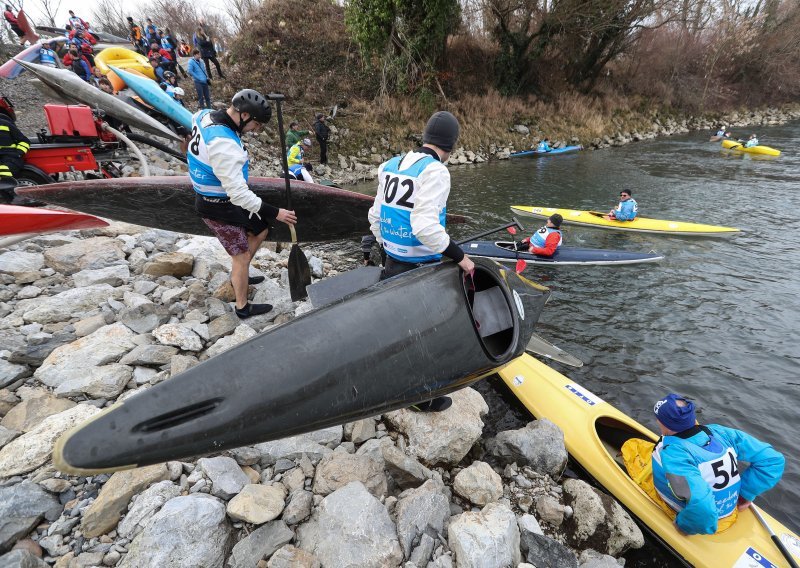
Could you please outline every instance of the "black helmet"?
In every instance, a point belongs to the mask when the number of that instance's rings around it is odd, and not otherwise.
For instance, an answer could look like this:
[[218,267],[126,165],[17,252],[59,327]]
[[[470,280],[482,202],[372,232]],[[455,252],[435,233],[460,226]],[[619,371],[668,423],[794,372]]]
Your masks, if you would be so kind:
[[166,71],[163,73],[164,79],[168,79],[176,77],[175,76],[175,74],[171,71]]
[[[232,105],[239,113],[246,112],[251,115],[251,120],[254,120],[262,124],[266,124],[270,119],[272,114],[271,106],[265,97],[256,91],[251,89],[244,89],[235,94],[232,100]],[[244,127],[243,123],[240,127]]]

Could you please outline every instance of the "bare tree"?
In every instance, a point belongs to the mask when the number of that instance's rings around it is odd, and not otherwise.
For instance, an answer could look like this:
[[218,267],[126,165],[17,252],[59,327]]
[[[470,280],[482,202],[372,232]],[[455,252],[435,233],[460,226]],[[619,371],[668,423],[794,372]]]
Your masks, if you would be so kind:
[[233,26],[232,32],[236,34],[240,33],[243,27],[254,12],[261,4],[261,0],[224,0],[225,12]]
[[43,14],[48,24],[54,28],[57,24],[55,19],[63,0],[37,0],[37,3]]
[[116,0],[97,0],[92,11],[92,18],[91,23],[93,28],[102,31],[123,37],[127,37],[129,30],[126,21],[126,17],[134,14],[127,14],[124,9],[123,3]]

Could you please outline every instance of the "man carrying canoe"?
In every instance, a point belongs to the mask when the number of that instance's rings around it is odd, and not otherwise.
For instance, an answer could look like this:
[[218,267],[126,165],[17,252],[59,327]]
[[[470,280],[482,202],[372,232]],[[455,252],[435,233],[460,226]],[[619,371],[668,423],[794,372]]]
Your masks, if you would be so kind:
[[280,209],[265,203],[248,187],[249,157],[241,139],[242,134],[258,131],[271,119],[272,110],[266,98],[254,90],[246,89],[239,92],[233,97],[231,106],[226,110],[213,111],[208,109],[201,110],[192,117],[193,126],[187,152],[189,173],[196,196],[196,210],[205,223],[217,237],[232,259],[231,280],[236,300],[236,315],[241,318],[268,313],[273,307],[269,304],[252,304],[248,302],[248,285],[264,281],[263,277],[248,278],[249,266],[258,249],[266,238],[272,219],[291,225],[297,221],[294,211]]
[[609,212],[604,218],[608,220],[625,221],[630,221],[634,220],[638,212],[638,205],[636,201],[631,198],[632,193],[630,189],[623,189],[620,193],[620,201],[617,207]]
[[[678,529],[687,534],[712,534],[723,531],[735,523],[738,512],[748,507],[756,497],[775,486],[781,478],[784,468],[784,457],[769,445],[741,431],[715,424],[699,425],[696,420],[695,404],[675,394],[670,394],[655,403],[654,411],[662,436],[651,451],[652,479],[648,487],[642,486],[665,511],[675,516],[675,523]],[[645,457],[649,444],[641,440],[630,440],[623,445],[622,451],[627,466],[631,461],[632,449],[639,441],[637,457]],[[633,474],[629,465],[629,472],[635,480],[645,476]],[[651,493],[654,485],[656,496]]]
[[[450,175],[445,165],[458,138],[460,125],[454,115],[445,111],[438,111],[430,117],[423,133],[423,146],[406,154],[393,158],[379,166],[377,194],[368,215],[373,235],[384,247],[387,256],[381,280],[398,275],[426,264],[440,261],[443,255],[451,258],[468,274],[475,269],[474,263],[450,237],[445,229],[447,200],[450,192]],[[450,407],[452,400],[448,397],[441,397],[414,406],[417,411],[440,411]]]
[[560,226],[563,221],[562,215],[555,213],[548,218],[546,225],[537,230],[532,236],[523,240],[518,247],[521,250],[527,249],[530,253],[546,257],[552,257],[561,245],[563,240]]

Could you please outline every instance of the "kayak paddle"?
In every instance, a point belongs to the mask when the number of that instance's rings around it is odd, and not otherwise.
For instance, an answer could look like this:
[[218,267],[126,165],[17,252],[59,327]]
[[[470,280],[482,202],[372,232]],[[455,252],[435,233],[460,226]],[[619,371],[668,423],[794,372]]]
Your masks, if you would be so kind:
[[518,249],[515,237],[516,235],[516,226],[511,226],[506,229],[508,233],[512,235],[512,240],[514,245],[514,249],[517,259],[515,266],[515,271],[517,274],[521,274],[528,264],[523,260],[519,258],[519,249]]
[[467,243],[506,229],[510,227],[517,227],[521,229],[523,228],[520,224],[518,220],[514,217],[514,221],[498,227],[476,234],[464,239],[457,242],[456,245],[462,245]]
[[579,368],[584,365],[583,361],[569,353],[549,342],[537,334],[533,333],[526,347],[526,352],[542,356],[566,365]]
[[772,540],[776,546],[792,568],[800,568],[797,563],[781,541],[779,537],[777,536],[763,517],[755,504],[751,503],[750,507],[759,521],[769,533]]
[[[292,301],[302,300],[307,297],[306,287],[311,284],[311,272],[307,258],[297,243],[295,227],[289,224],[292,242],[288,263],[288,275],[290,294]],[[283,128],[281,101],[285,99],[284,94],[272,93],[266,96],[270,100],[275,101],[276,105],[281,154],[285,181],[287,201],[287,209],[292,211],[291,191],[287,158],[285,144],[285,136]]]

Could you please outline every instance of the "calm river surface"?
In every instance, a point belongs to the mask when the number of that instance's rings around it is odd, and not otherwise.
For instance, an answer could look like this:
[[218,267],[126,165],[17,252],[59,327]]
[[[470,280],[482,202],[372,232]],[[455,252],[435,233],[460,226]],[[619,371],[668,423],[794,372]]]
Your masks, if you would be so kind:
[[[765,508],[796,531],[800,528],[800,459],[797,446],[800,411],[800,280],[800,123],[791,125],[756,129],[762,143],[784,151],[778,159],[754,159],[748,155],[724,152],[702,132],[594,151],[542,158],[526,158],[451,168],[452,188],[448,211],[470,216],[470,225],[449,227],[452,235],[462,237],[510,220],[509,205],[538,205],[567,208],[608,210],[615,206],[620,188],[631,188],[642,216],[740,227],[745,233],[729,238],[682,238],[565,227],[565,245],[658,252],[666,256],[662,263],[619,267],[529,267],[525,274],[551,288],[552,295],[539,323],[539,334],[586,361],[584,368],[554,367],[653,429],[652,404],[666,392],[682,393],[695,400],[701,411],[701,422],[727,424],[771,443],[787,457],[787,467],[781,484],[760,500]],[[479,387],[489,400],[491,410],[487,432],[519,426],[530,418],[498,395],[489,382]],[[544,223],[523,221],[528,230]],[[741,137],[751,130],[734,131]]]

